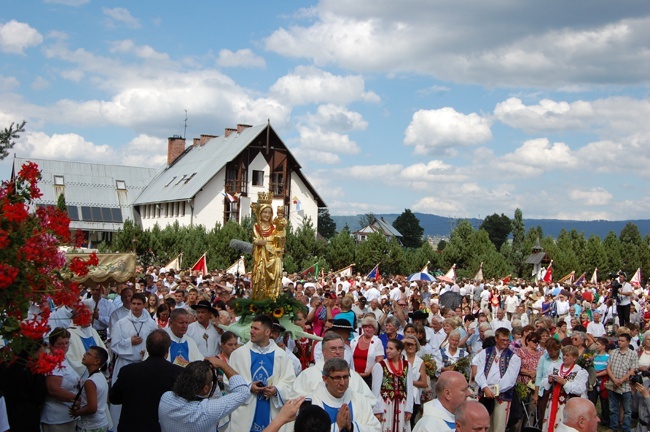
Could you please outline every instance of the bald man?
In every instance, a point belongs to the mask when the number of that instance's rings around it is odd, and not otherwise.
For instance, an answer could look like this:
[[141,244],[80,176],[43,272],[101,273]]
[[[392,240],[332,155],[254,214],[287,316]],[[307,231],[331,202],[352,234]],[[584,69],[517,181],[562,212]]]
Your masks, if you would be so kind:
[[490,416],[484,405],[475,401],[466,401],[459,406],[455,412],[456,432],[488,432],[490,425]]
[[414,428],[412,432],[424,432],[428,431],[445,432],[450,432],[456,429],[455,411],[461,404],[465,402],[470,393],[468,384],[465,378],[461,373],[454,371],[444,371],[440,376],[435,386],[437,398],[423,405],[423,415]]
[[570,398],[567,402],[564,409],[563,418],[563,422],[554,430],[557,432],[597,432],[598,426],[600,422],[595,406],[590,400],[582,398]]

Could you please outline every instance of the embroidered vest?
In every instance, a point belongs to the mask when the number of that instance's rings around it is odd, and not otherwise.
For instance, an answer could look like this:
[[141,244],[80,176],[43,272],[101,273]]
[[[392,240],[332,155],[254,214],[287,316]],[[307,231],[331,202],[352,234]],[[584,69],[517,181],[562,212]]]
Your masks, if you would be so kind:
[[407,360],[402,360],[403,373],[399,376],[393,374],[385,361],[381,361],[383,375],[380,393],[384,400],[402,401],[406,399],[407,393],[407,378],[409,371],[409,364]]
[[[514,354],[513,350],[506,349],[501,352],[499,360],[499,372],[501,377],[503,377],[508,369],[509,363]],[[485,377],[487,377],[494,361],[498,350],[494,347],[486,348],[486,358],[484,370]],[[514,387],[506,391],[500,393],[498,398],[499,400],[508,401],[512,400],[514,393]]]

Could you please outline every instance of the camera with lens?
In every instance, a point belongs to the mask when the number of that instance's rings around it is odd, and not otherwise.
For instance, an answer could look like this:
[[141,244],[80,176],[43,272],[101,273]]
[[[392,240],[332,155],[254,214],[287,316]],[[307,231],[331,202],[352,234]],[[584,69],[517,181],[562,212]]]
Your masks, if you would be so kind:
[[630,384],[631,385],[633,386],[638,383],[642,385],[643,383],[643,374],[641,371],[637,371],[636,373],[629,378]]

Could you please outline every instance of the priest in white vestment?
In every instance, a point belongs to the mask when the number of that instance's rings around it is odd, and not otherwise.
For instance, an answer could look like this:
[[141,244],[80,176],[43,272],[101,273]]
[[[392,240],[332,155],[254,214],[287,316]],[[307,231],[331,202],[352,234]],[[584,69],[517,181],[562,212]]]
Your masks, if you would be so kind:
[[190,313],[184,308],[175,308],[170,315],[169,326],[165,329],[169,334],[172,341],[167,360],[179,366],[184,367],[191,362],[205,359],[205,357],[198,348],[196,343],[187,333],[190,321]]
[[331,425],[331,432],[338,432],[344,430],[358,432],[381,432],[381,424],[373,412],[372,406],[367,398],[349,388],[350,376],[349,364],[341,358],[334,358],[326,361],[323,367],[322,382],[317,388],[312,397],[312,404],[322,407],[330,417]]
[[229,362],[247,382],[251,382],[251,395],[245,403],[231,414],[231,421],[229,427],[230,432],[262,431],[279,412],[285,402],[297,396],[292,386],[296,378],[292,364],[285,352],[270,337],[273,322],[270,317],[263,315],[257,315],[252,322],[250,332],[251,338],[249,342],[237,349],[231,354]]

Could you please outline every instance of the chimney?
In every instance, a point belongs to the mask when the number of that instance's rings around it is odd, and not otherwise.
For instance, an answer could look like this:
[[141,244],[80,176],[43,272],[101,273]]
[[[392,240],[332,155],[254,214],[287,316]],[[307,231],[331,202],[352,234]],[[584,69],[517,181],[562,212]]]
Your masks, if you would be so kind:
[[199,145],[202,146],[208,142],[210,140],[218,137],[219,136],[213,135],[201,134],[200,137],[199,141]]
[[196,147],[200,145],[200,139],[198,138],[194,138],[193,141],[193,147]]
[[252,127],[251,125],[241,124],[237,124],[237,133],[240,133],[245,129]]
[[185,151],[185,139],[178,136],[175,136],[168,138],[168,166],[171,166],[176,159]]
[[226,128],[225,131],[225,136],[226,138],[229,137],[230,134],[234,132],[237,132],[237,129],[230,128]]

